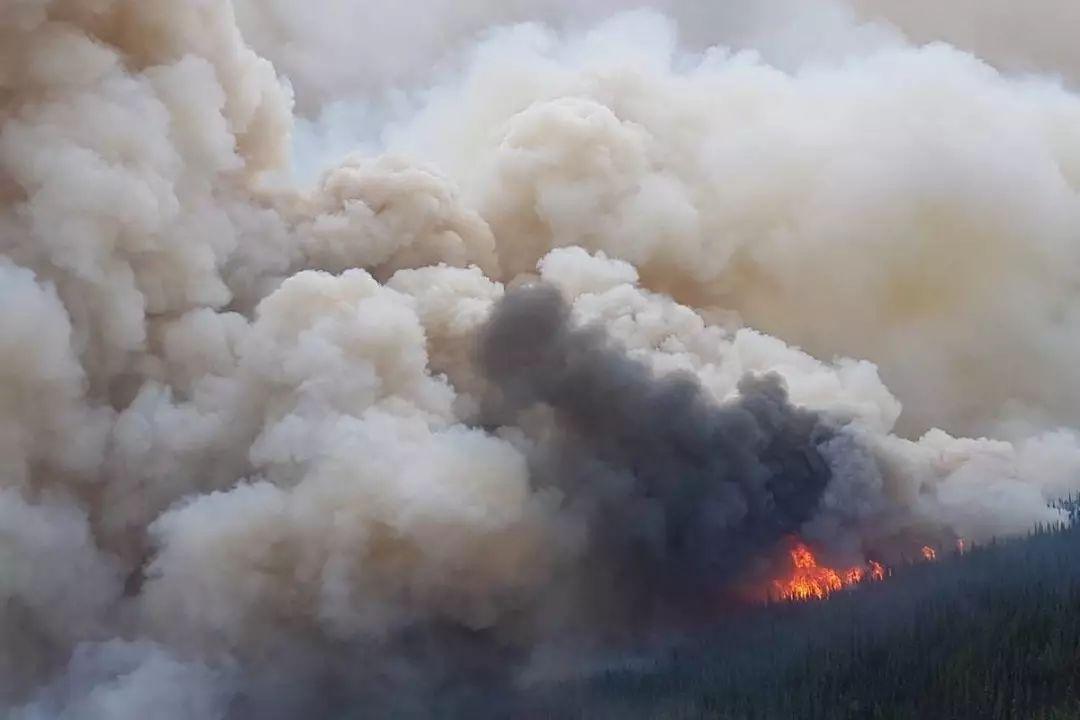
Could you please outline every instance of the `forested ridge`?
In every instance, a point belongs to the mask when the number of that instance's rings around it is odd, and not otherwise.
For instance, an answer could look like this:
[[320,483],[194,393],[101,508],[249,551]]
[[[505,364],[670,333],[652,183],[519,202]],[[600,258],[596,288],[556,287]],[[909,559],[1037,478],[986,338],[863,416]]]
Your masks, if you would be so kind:
[[538,717],[701,718],[755,720],[832,718],[998,720],[1080,718],[1080,533],[1075,504],[1070,504],[1072,523],[1056,527],[1040,527],[1024,538],[999,541],[927,562],[894,568],[887,581],[868,583],[817,602],[772,605],[731,620],[697,637],[644,653],[584,680],[544,691],[533,705]]

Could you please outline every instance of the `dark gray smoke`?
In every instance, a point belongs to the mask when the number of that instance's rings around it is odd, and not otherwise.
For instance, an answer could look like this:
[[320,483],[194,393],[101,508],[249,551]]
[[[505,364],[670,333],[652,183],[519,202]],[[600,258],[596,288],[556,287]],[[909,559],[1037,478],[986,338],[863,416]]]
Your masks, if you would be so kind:
[[542,405],[550,408],[554,425],[531,457],[535,479],[563,490],[572,513],[585,519],[588,549],[582,568],[588,590],[609,620],[617,607],[636,623],[675,610],[681,613],[711,605],[754,560],[767,557],[782,537],[795,531],[812,516],[832,474],[818,447],[835,435],[834,427],[818,414],[792,406],[779,376],[743,377],[736,400],[716,403],[691,374],[658,376],[612,341],[602,326],[574,326],[569,307],[555,288],[539,284],[510,291],[497,307],[480,337],[480,365],[500,393],[498,412],[503,420]]

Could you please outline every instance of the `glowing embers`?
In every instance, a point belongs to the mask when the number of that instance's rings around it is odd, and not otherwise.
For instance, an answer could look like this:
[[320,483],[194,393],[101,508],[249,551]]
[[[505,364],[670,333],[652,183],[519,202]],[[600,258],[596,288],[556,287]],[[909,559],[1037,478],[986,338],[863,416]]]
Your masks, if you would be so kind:
[[819,564],[815,556],[808,546],[797,540],[793,540],[789,553],[792,566],[791,574],[783,579],[774,580],[772,584],[772,596],[779,600],[799,601],[825,597],[844,588],[866,581],[878,581],[884,579],[886,572],[884,566],[872,560],[865,565],[838,570]]

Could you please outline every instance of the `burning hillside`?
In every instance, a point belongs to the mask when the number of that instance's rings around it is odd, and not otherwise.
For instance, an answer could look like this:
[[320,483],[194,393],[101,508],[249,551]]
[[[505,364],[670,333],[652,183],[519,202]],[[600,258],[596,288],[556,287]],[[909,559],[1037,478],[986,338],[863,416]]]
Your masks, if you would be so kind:
[[[797,537],[848,566],[829,569],[805,544],[793,544],[776,590],[784,598],[819,597],[877,577],[898,557],[925,546],[929,560],[954,536],[977,543],[1064,517],[1051,502],[1080,488],[1080,97],[1054,79],[1012,77],[958,48],[908,43],[896,27],[857,19],[849,5],[816,0],[799,9],[739,1],[753,32],[726,10],[666,0],[653,10],[619,12],[621,2],[363,4],[353,0],[8,0],[0,3],[0,714],[20,720],[328,717],[388,696],[513,684],[569,647],[593,647],[737,612],[739,588]],[[298,164],[317,165],[331,145],[349,146],[312,182],[297,180]],[[459,27],[460,48],[452,52],[431,38]],[[363,93],[310,109],[346,86]]]
[[866,581],[879,581],[885,579],[887,572],[885,566],[875,561],[870,561],[866,564],[842,569],[835,569],[820,565],[812,550],[804,543],[796,539],[791,539],[790,557],[791,561],[791,575],[773,581],[770,595],[773,599],[797,601],[826,598],[833,593]]

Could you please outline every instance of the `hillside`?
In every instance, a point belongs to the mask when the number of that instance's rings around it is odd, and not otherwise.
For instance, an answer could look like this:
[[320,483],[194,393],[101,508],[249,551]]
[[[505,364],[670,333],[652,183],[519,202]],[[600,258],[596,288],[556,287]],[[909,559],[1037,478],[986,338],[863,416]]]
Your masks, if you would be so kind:
[[715,718],[746,720],[834,718],[912,719],[917,718],[993,719],[1080,718],[1080,527],[1074,522],[1070,527],[1040,529],[1025,538],[994,543],[933,562],[899,568],[884,582],[863,585],[822,602],[776,605],[724,625],[692,641],[681,642],[583,682],[560,687],[537,702],[542,717],[610,717]]

